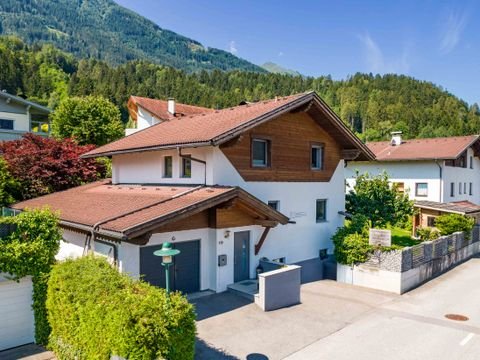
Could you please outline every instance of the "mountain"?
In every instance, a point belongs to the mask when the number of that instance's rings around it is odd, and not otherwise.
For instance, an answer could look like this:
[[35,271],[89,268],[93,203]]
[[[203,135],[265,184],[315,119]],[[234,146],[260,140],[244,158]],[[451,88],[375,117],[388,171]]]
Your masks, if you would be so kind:
[[151,21],[117,4],[111,0],[0,0],[0,34],[17,36],[30,44],[52,43],[57,47],[80,58],[97,58],[114,65],[121,64],[134,59],[148,60],[154,63],[170,66],[190,72],[201,70],[240,70],[258,72],[266,72],[262,68],[222,50],[204,47],[201,43],[161,28]]
[[271,73],[296,76],[301,76],[301,74],[297,71],[285,68],[279,65],[272,62],[267,62],[260,66],[261,67]]
[[480,128],[480,107],[476,104],[470,105],[435,84],[401,75],[388,75],[356,74],[344,80],[334,80],[329,76],[312,77],[238,71],[224,72],[219,70],[194,72],[190,73],[144,60],[135,60],[116,66],[94,59],[78,59],[57,49],[51,45],[29,46],[16,38],[0,36],[0,88],[55,108],[59,102],[70,96],[100,95],[109,99],[121,109],[124,121],[128,119],[126,104],[130,95],[164,99],[171,96],[183,103],[214,108],[221,108],[238,105],[242,100],[255,101],[312,90],[316,91],[332,108],[363,140],[387,140],[391,131],[402,130],[405,138],[432,137],[477,134]]

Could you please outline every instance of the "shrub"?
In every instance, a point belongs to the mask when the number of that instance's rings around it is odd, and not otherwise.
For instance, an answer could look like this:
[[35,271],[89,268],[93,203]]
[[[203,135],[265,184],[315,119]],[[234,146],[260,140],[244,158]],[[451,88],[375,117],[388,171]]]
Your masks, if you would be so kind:
[[358,263],[365,262],[373,249],[369,244],[368,237],[368,222],[366,217],[360,214],[353,216],[351,220],[343,227],[338,228],[332,239],[335,247],[334,250],[334,254],[337,262],[347,265],[352,265]]
[[473,218],[458,214],[447,214],[439,216],[435,220],[435,227],[439,230],[441,235],[447,235],[451,234],[455,232],[465,232],[466,236],[470,236],[471,231],[473,228],[475,222]]
[[95,181],[104,176],[106,170],[104,164],[99,162],[95,159],[81,159],[80,155],[93,149],[93,145],[80,146],[68,138],[61,141],[50,138],[46,138],[29,133],[19,139],[0,143],[0,151],[8,166],[8,170],[20,185],[17,200],[23,200],[74,187],[88,182]]
[[417,228],[416,231],[417,236],[423,241],[428,241],[437,239],[440,235],[439,231],[435,229],[433,229],[429,227],[424,227],[426,228]]
[[50,345],[60,359],[109,359],[113,354],[130,359],[193,359],[195,336],[195,316],[193,306],[179,293],[166,294],[165,290],[156,288],[141,281],[133,280],[125,274],[121,274],[103,259],[89,256],[57,264],[53,268],[48,285],[48,296],[47,300],[48,318],[51,325]]
[[57,216],[46,209],[21,212],[17,217],[8,217],[0,219],[2,224],[12,224],[16,229],[7,236],[0,239],[0,272],[11,274],[15,280],[28,275],[32,276],[33,288],[33,306],[35,321],[35,339],[37,343],[47,344],[50,330],[45,307],[48,276],[52,265],[55,261],[55,256],[58,251],[61,237],[61,233],[59,229]]

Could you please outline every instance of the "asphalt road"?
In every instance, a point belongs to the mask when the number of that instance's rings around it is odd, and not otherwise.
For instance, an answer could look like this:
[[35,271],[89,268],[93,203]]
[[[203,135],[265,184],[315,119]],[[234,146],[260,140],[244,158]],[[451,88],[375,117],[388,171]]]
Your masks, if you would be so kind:
[[[236,296],[229,294],[218,294],[199,299],[197,305],[199,316],[198,327],[197,359],[224,359],[271,360],[280,359],[301,360],[305,359],[354,360],[416,360],[480,360],[480,259],[474,258],[438,278],[402,296],[328,281],[323,281],[302,285],[301,305],[266,313],[262,312],[256,305],[234,300]],[[469,317],[468,321],[455,321],[446,319],[445,314],[459,314]]]
[[[480,360],[480,259],[475,258],[421,287],[399,298],[382,305],[336,333],[319,340],[287,357],[288,360],[303,359],[330,359],[341,360],[345,359],[368,360],[382,359],[397,360],[417,359],[428,360],[456,360]],[[469,321],[453,321],[445,318],[445,314],[459,314],[468,317]]]

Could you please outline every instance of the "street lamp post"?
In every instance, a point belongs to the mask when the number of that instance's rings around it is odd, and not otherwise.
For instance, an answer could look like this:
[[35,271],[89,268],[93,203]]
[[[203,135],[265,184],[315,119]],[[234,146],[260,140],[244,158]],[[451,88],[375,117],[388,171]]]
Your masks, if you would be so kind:
[[165,268],[166,284],[166,290],[168,295],[170,293],[169,278],[169,267],[172,265],[173,261],[173,257],[179,254],[180,252],[179,250],[175,249],[172,248],[172,244],[168,242],[163,243],[163,244],[161,249],[154,252],[153,254],[156,256],[162,257],[162,264]]

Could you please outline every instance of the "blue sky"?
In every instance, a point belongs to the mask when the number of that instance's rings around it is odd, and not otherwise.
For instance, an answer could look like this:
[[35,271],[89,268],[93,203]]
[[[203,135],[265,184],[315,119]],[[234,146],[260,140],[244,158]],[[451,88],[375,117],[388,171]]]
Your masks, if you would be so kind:
[[331,74],[333,78],[340,79],[356,72],[389,73],[399,73],[434,82],[470,103],[480,103],[480,24],[475,17],[480,10],[480,3],[456,1],[377,1],[373,0],[355,1],[330,1],[298,0],[294,1],[252,0],[210,0],[115,0],[120,4],[154,21],[162,27],[199,41],[204,45],[230,51],[236,55],[257,64],[270,61],[312,76]]

